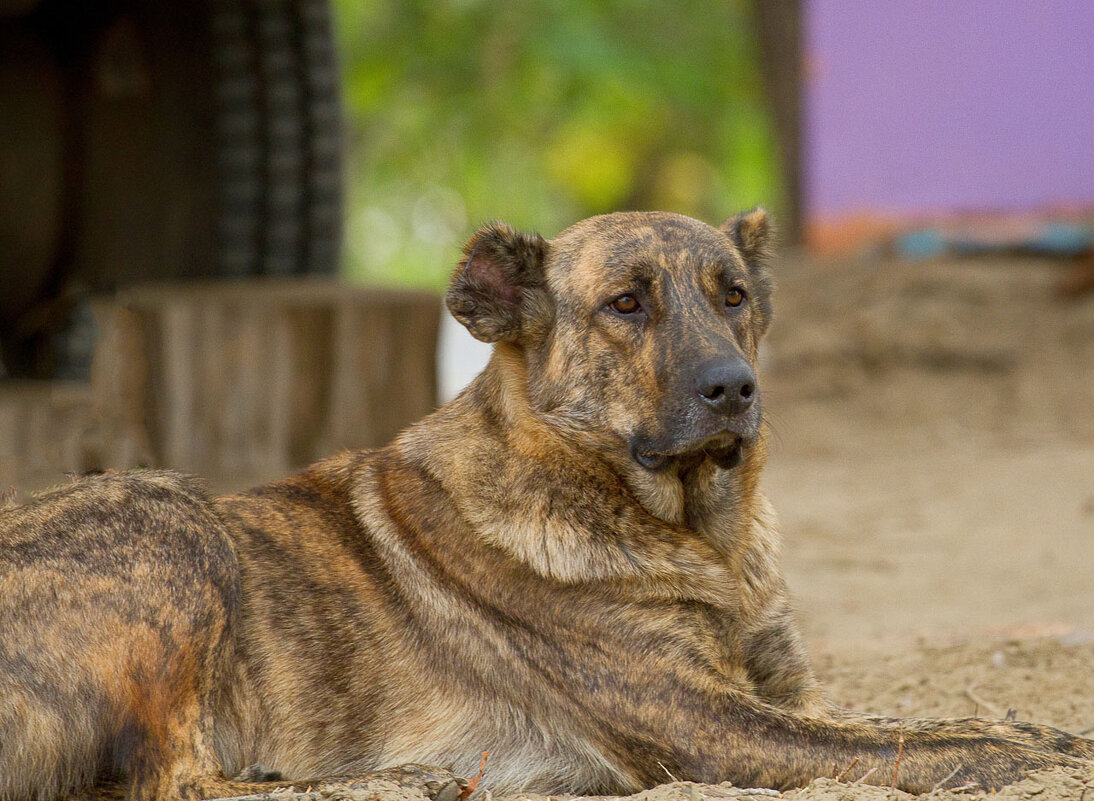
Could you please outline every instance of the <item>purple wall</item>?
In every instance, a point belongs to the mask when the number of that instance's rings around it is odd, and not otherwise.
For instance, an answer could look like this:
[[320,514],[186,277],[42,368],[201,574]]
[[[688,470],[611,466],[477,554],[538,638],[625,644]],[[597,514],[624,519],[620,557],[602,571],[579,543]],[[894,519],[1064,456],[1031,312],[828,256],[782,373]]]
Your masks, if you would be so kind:
[[805,0],[805,202],[808,221],[832,222],[849,216],[903,217],[944,212],[1034,211],[1054,207],[1094,208],[1094,0]]

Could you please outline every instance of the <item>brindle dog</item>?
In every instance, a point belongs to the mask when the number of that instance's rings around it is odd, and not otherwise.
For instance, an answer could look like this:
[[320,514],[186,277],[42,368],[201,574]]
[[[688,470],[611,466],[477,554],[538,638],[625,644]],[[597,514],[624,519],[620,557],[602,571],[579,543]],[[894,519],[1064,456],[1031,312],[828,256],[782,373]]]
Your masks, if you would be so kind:
[[942,783],[999,787],[1036,768],[1090,764],[1094,742],[1033,724],[976,720],[888,720],[853,716],[831,707],[818,688],[795,624],[778,564],[774,516],[756,484],[766,456],[762,398],[755,372],[758,343],[771,321],[768,218],[759,208],[715,228],[671,213],[616,214],[585,220],[549,241],[493,223],[472,236],[447,294],[448,308],[476,337],[496,344],[491,363],[463,394],[380,450],[342,454],[287,479],[235,496],[209,500],[194,480],[164,472],[95,476],[0,515],[0,799],[50,798],[116,772],[129,783],[130,798],[172,801],[233,790],[221,777],[260,762],[290,777],[358,774],[404,763],[438,764],[470,776],[484,750],[492,752],[484,788],[555,793],[623,792],[656,784],[667,777],[786,789],[846,767],[847,776],[923,793]]

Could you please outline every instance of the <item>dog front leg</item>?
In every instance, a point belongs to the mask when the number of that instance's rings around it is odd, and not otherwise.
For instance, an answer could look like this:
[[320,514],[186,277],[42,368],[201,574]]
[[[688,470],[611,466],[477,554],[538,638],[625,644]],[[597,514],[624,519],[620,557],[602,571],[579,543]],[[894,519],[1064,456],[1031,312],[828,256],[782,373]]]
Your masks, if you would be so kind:
[[932,721],[898,721],[896,725],[877,726],[866,721],[848,723],[806,718],[778,719],[752,714],[745,717],[744,732],[762,734],[741,747],[743,761],[730,754],[729,777],[740,771],[745,779],[758,778],[761,784],[782,788],[802,785],[820,775],[880,785],[891,785],[910,793],[925,793],[939,787],[954,787],[972,783],[984,790],[995,790],[1020,779],[1033,770],[1061,766],[1077,768],[1084,764],[1063,750],[1057,750],[1051,740],[1012,736],[1017,731],[970,724],[966,721],[948,721],[938,725]]
[[682,780],[714,782],[731,781],[737,786],[782,789],[804,786],[817,777],[837,777],[879,785],[892,785],[909,793],[920,793],[972,783],[983,789],[995,789],[1022,779],[1029,771],[1062,766],[1077,769],[1090,764],[1058,751],[1034,748],[1026,743],[955,721],[939,726],[921,726],[912,720],[905,725],[883,725],[867,720],[837,720],[796,715],[761,703],[743,693],[724,692],[714,696],[681,698],[640,723],[646,730],[619,731],[617,744],[625,744],[625,754],[620,754],[630,774],[644,784],[664,782],[667,773]]

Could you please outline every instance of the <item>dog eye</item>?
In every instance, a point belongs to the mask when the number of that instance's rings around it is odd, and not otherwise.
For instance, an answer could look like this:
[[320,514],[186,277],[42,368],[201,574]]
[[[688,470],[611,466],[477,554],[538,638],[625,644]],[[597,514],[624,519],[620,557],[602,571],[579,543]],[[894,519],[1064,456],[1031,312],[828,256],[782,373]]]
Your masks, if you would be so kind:
[[622,315],[632,315],[642,310],[641,305],[633,295],[625,294],[614,299],[608,306],[615,312]]
[[737,288],[733,288],[726,293],[725,302],[728,307],[738,307],[745,301],[745,295],[743,291]]

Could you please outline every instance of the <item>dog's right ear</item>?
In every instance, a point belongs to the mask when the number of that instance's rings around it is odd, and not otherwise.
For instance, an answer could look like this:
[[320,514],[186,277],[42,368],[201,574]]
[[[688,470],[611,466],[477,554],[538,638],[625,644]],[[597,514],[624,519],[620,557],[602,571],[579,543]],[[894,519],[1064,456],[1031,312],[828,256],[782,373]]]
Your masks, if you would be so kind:
[[516,231],[504,223],[493,222],[478,230],[465,245],[463,258],[455,270],[446,295],[446,304],[451,314],[466,327],[474,337],[485,342],[520,341],[525,308],[535,293],[544,286],[544,262],[547,251],[547,242],[537,234],[526,234]]

